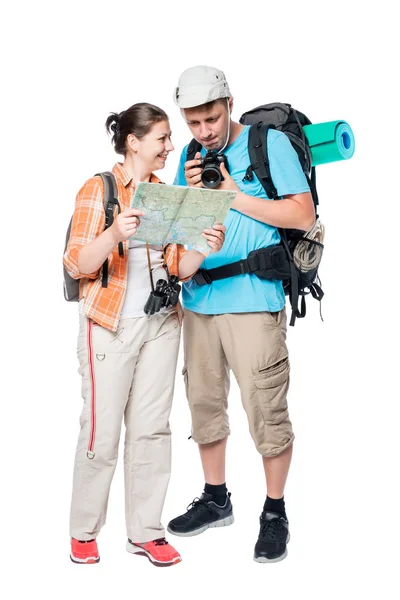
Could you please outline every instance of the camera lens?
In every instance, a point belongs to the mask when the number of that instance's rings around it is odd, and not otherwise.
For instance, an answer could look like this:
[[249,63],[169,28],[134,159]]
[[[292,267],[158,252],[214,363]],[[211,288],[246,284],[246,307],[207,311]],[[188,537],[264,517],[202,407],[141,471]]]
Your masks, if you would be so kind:
[[201,180],[204,186],[210,188],[215,188],[220,184],[222,180],[222,176],[218,166],[205,166],[202,172],[201,176]]

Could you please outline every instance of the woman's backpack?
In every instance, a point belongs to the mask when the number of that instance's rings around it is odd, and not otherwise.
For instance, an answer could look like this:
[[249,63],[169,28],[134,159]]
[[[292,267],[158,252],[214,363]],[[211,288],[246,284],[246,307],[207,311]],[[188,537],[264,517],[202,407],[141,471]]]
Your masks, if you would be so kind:
[[[114,220],[114,212],[116,206],[119,214],[121,211],[118,199],[118,191],[115,178],[112,172],[104,172],[96,174],[102,178],[104,189],[105,230],[111,226]],[[64,297],[69,302],[75,302],[79,301],[79,280],[72,278],[66,270],[64,265]],[[108,283],[108,259],[103,263],[102,282],[102,287],[107,287]],[[66,235],[65,252],[70,238],[72,222],[72,216]],[[121,242],[118,245],[120,256],[123,256],[123,247]]]

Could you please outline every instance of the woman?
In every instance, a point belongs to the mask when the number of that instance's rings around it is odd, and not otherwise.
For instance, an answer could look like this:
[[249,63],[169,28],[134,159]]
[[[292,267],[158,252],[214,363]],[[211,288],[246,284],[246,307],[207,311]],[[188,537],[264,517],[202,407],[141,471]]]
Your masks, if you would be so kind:
[[[129,207],[136,182],[161,183],[152,171],[163,168],[168,155],[173,149],[169,123],[166,113],[154,105],[140,103],[119,114],[113,114],[105,121],[116,152],[124,156],[124,161],[115,165],[112,171],[115,176],[121,210],[111,226],[105,230],[103,181],[97,176],[87,181],[78,193],[69,242],[64,257],[64,263],[71,276],[80,280],[80,326],[78,348],[84,405],[81,417],[81,429],[76,452],[71,511],[71,560],[78,563],[92,563],[100,561],[96,538],[105,521],[109,491],[116,464],[122,418],[126,427],[124,460],[126,520],[129,552],[145,555],[155,565],[172,565],[181,561],[180,555],[165,539],[160,519],[170,475],[170,433],[169,422],[180,336],[180,318],[176,307],[164,308],[149,317],[142,311],[151,290],[150,277],[167,279],[166,262],[170,274],[184,279],[190,277],[201,265],[205,256],[196,251],[186,251],[182,246],[171,244],[165,249],[129,240],[137,231],[142,213]],[[225,227],[218,224],[203,233],[212,251],[218,251],[222,246]],[[108,287],[102,287],[102,265],[108,259]]]

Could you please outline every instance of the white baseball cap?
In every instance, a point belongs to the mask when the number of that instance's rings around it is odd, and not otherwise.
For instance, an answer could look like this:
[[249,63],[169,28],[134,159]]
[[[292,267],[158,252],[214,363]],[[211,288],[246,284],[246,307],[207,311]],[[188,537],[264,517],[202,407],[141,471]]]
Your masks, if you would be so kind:
[[189,108],[199,106],[218,99],[231,97],[229,87],[223,72],[213,67],[201,65],[193,67],[186,70],[181,74],[178,84],[174,92],[174,102],[181,108]]

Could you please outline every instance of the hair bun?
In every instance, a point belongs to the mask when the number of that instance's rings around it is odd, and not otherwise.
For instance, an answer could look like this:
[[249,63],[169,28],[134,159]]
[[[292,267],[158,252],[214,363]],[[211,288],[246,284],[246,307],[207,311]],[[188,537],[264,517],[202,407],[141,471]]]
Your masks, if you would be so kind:
[[117,114],[115,117],[115,121],[111,124],[110,128],[117,136],[120,132],[120,126],[118,121],[119,121]]

